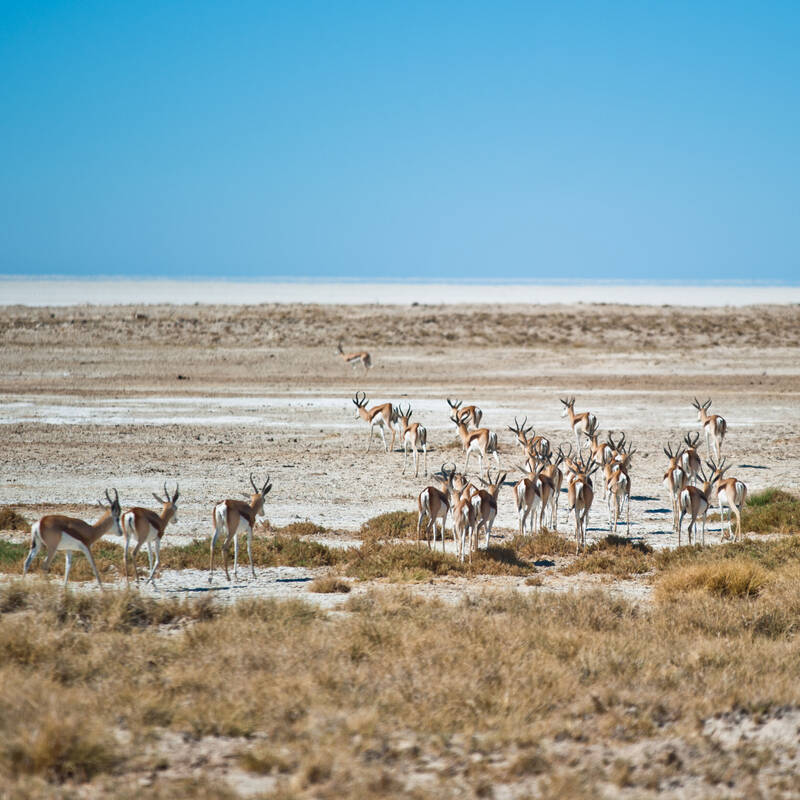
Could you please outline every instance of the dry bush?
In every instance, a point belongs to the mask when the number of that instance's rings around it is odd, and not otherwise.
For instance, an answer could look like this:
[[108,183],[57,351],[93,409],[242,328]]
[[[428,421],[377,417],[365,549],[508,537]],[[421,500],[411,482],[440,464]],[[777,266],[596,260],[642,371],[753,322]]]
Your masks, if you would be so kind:
[[408,539],[415,538],[418,515],[414,512],[404,511],[394,511],[381,514],[366,521],[360,528],[359,535],[363,540],[379,540]]
[[627,578],[649,572],[654,568],[653,549],[644,542],[636,541],[613,535],[594,543],[562,570],[566,574],[573,575],[581,572],[610,574],[620,578]]
[[255,532],[273,536],[307,536],[320,535],[328,532],[328,528],[308,520],[293,522],[281,527],[277,527],[266,521],[256,527]]
[[0,509],[0,530],[5,531],[19,531],[29,533],[31,529],[30,525],[24,517],[16,511],[15,507],[9,506],[2,506]]
[[680,594],[696,590],[702,590],[726,597],[750,597],[758,595],[768,580],[768,573],[754,561],[741,558],[702,564],[692,564],[672,569],[662,576],[656,586],[656,597],[662,601]]
[[526,535],[522,536],[516,535],[512,540],[511,545],[520,558],[532,560],[546,556],[575,556],[575,541],[563,536],[557,532],[546,529],[532,536]]
[[769,488],[761,492],[749,496],[742,514],[742,526],[744,531],[759,533],[800,533],[800,499],[790,493],[774,488]]
[[309,584],[308,589],[310,592],[321,593],[348,593],[352,590],[350,584],[343,580],[332,575],[322,576],[317,578]]

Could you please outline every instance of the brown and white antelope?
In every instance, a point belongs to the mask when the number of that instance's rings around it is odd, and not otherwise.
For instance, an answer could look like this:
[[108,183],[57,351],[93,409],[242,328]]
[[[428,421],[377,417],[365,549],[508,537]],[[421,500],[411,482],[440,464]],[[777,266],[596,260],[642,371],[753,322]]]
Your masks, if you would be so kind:
[[457,554],[460,561],[464,561],[465,546],[469,551],[470,564],[472,559],[472,543],[477,524],[477,512],[470,493],[466,491],[459,496],[452,509],[454,537],[457,549]]
[[677,531],[678,527],[679,513],[678,502],[680,491],[687,485],[688,481],[686,473],[682,466],[681,461],[683,451],[680,447],[674,452],[672,446],[669,442],[663,449],[665,454],[669,460],[669,465],[663,477],[664,485],[670,496],[673,514],[673,530]]
[[594,495],[591,476],[600,466],[590,459],[586,464],[579,460],[577,471],[570,476],[568,486],[568,493],[569,511],[573,511],[575,516],[576,546],[576,554],[585,546],[586,534],[588,526],[589,514],[593,501]]
[[[516,509],[518,514],[520,535],[524,535],[526,521],[530,518],[530,530],[532,536],[537,530],[541,532],[544,527],[544,516],[554,491],[554,486],[551,478],[542,474],[541,468],[527,472],[527,476],[519,480],[515,485],[513,490]],[[536,523],[536,514],[538,508],[538,527]],[[526,471],[520,467],[521,471]]]
[[453,416],[449,417],[456,425],[466,453],[465,464],[463,472],[467,473],[470,454],[474,451],[479,455],[479,472],[484,475],[484,459],[488,460],[488,456],[492,455],[495,459],[498,470],[500,466],[497,448],[497,434],[484,427],[471,432],[467,429],[468,412],[462,411],[458,417]]
[[160,544],[168,523],[177,523],[177,501],[179,497],[179,489],[178,484],[172,497],[164,483],[164,498],[154,493],[153,497],[162,504],[162,510],[160,514],[142,507],[134,507],[122,513],[121,522],[124,540],[123,562],[126,581],[129,585],[128,562],[129,543],[132,538],[137,539],[132,556],[134,576],[138,584],[139,578],[136,562],[137,555],[142,545],[147,545],[149,574],[145,584],[152,582],[155,588],[154,576],[157,574],[160,563]]
[[472,494],[471,501],[476,510],[475,545],[477,549],[481,527],[485,533],[485,549],[489,547],[491,530],[497,514],[497,500],[499,492],[508,473],[497,474],[493,480],[489,471],[487,471],[488,482],[480,479],[485,488],[477,490]]
[[[709,459],[706,463],[711,471],[711,475],[709,479],[712,489],[716,493],[720,516],[723,528],[723,539],[724,537],[724,509],[728,508],[728,535],[733,537],[734,541],[742,538],[741,519],[742,512],[747,496],[747,488],[743,481],[733,477],[725,478],[724,473],[730,469],[724,458],[718,466],[714,461]],[[735,537],[732,530],[731,511],[735,517],[737,524],[737,531]]]
[[400,405],[397,410],[397,417],[400,428],[400,436],[404,451],[403,474],[405,474],[409,445],[412,449],[415,472],[415,477],[418,477],[418,449],[422,450],[424,457],[424,475],[427,476],[427,429],[419,423],[410,423],[410,418],[413,413],[410,404],[405,412]]
[[630,461],[636,450],[631,448],[627,453],[617,453],[613,459],[605,464],[604,468],[605,485],[608,499],[609,521],[609,528],[612,529],[612,515],[613,517],[613,532],[616,533],[620,513],[624,504],[626,508],[626,530],[628,537],[630,533],[630,512],[631,482],[629,473]]
[[528,456],[535,453],[545,457],[550,454],[551,450],[550,440],[545,436],[541,435],[537,435],[533,426],[526,426],[527,420],[527,415],[521,425],[515,416],[513,426],[507,426],[508,430],[515,434],[517,441]]
[[354,370],[356,369],[359,363],[364,367],[365,373],[372,365],[372,360],[369,352],[365,351],[347,353],[342,349],[341,340],[337,346],[337,355],[346,363],[351,364]]
[[570,424],[576,437],[576,443],[579,450],[581,449],[580,434],[587,435],[588,431],[596,426],[597,420],[595,415],[589,412],[576,413],[574,410],[575,396],[559,400],[564,407],[561,416],[569,418]]
[[369,452],[375,428],[377,425],[383,442],[385,452],[389,452],[384,429],[388,428],[392,433],[391,449],[393,450],[397,432],[393,423],[398,419],[391,403],[381,404],[368,409],[366,408],[368,401],[364,392],[356,392],[352,401],[356,407],[356,419],[360,418],[370,425],[370,432],[367,452]]
[[684,442],[686,447],[681,458],[681,465],[686,475],[687,480],[696,485],[702,470],[702,462],[697,447],[700,437],[698,432],[688,433],[684,436]]
[[701,468],[697,471],[703,480],[702,488],[692,485],[686,485],[680,490],[678,495],[679,517],[677,526],[678,540],[678,545],[680,548],[682,520],[688,514],[690,519],[687,529],[688,544],[692,545],[692,540],[697,541],[696,529],[698,519],[702,520],[702,544],[705,545],[705,533],[707,513],[710,504],[711,485]]
[[227,580],[230,582],[227,560],[228,552],[232,540],[234,544],[234,577],[237,578],[238,558],[238,534],[244,531],[247,535],[247,547],[252,577],[256,578],[252,557],[252,545],[253,529],[257,517],[263,515],[265,498],[272,486],[268,475],[260,490],[256,484],[251,473],[250,481],[254,491],[248,502],[235,499],[226,499],[215,505],[212,514],[214,528],[210,548],[210,561],[209,584],[213,578],[215,546],[221,534],[226,534],[222,544],[223,564]]
[[466,406],[462,407],[462,400],[453,400],[446,398],[448,404],[455,414],[457,416],[467,415],[467,425],[471,425],[476,429],[479,427],[482,416],[482,412],[480,408],[474,405]]
[[[426,520],[425,525],[426,540],[429,548],[431,547],[431,529],[433,533],[433,546],[435,550],[436,534],[436,522],[440,522],[442,546],[442,553],[445,549],[445,526],[450,507],[449,491],[440,489],[434,486],[428,486],[418,495],[417,545],[420,541],[420,533],[423,520]],[[448,475],[440,476],[435,476],[447,486],[448,480]]]
[[99,586],[103,587],[90,547],[106,533],[113,529],[117,535],[122,536],[120,521],[121,509],[117,490],[113,488],[114,500],[105,490],[105,495],[108,505],[98,500],[100,506],[106,509],[98,521],[92,524],[79,519],[57,514],[44,516],[32,526],[30,550],[23,566],[23,576],[27,573],[33,560],[41,548],[48,550],[42,567],[43,573],[49,573],[52,562],[58,552],[63,551],[66,559],[64,583],[66,587],[71,566],[73,552],[81,552],[87,558]]
[[713,443],[714,458],[718,459],[720,456],[722,444],[727,431],[727,422],[722,416],[715,414],[709,415],[708,410],[712,402],[710,398],[702,405],[695,396],[692,405],[698,412],[698,419],[702,424],[705,433],[707,449],[711,451],[711,443]]

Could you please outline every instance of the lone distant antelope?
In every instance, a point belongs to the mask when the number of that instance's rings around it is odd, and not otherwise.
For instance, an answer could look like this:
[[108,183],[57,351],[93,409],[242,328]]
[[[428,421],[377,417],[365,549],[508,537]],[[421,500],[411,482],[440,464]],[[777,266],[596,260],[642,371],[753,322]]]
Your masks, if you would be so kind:
[[135,507],[128,510],[120,517],[124,538],[123,562],[126,581],[129,585],[128,556],[130,540],[135,537],[136,543],[132,555],[134,576],[138,584],[139,578],[136,562],[137,555],[142,545],[147,545],[149,574],[145,584],[152,582],[155,588],[155,579],[160,563],[160,543],[168,524],[177,522],[177,501],[180,493],[177,484],[175,492],[171,497],[165,482],[163,498],[153,492],[153,496],[162,506],[161,514],[142,507]]
[[122,536],[120,521],[121,509],[117,490],[113,489],[115,495],[113,501],[106,489],[105,494],[108,504],[98,501],[100,506],[106,510],[99,520],[92,525],[82,520],[62,515],[46,515],[33,525],[31,532],[31,547],[23,567],[23,576],[27,573],[34,558],[43,546],[48,550],[42,569],[47,574],[55,556],[60,551],[64,551],[66,561],[64,583],[66,587],[71,566],[72,556],[75,551],[82,552],[89,562],[95,577],[102,590],[103,586],[90,549],[93,544],[113,527],[117,535]]
[[372,360],[369,352],[365,351],[347,353],[342,349],[341,340],[337,346],[337,355],[342,358],[345,363],[351,364],[354,370],[356,369],[358,364],[361,363],[364,368],[365,372],[372,366]]
[[367,453],[370,449],[375,427],[378,427],[383,441],[385,452],[389,452],[390,448],[387,446],[384,428],[389,428],[392,432],[391,448],[393,451],[397,432],[393,424],[396,420],[396,413],[391,403],[386,403],[366,409],[368,401],[364,392],[357,391],[352,401],[356,407],[356,419],[361,418],[370,425],[370,432]]
[[706,439],[707,448],[711,450],[711,444],[713,441],[713,446],[714,458],[719,459],[721,451],[722,444],[727,431],[727,422],[722,416],[715,414],[709,415],[708,410],[712,403],[711,398],[701,405],[696,396],[691,404],[698,411],[698,419],[702,424]]
[[222,544],[223,564],[227,580],[231,582],[227,562],[228,551],[232,540],[234,545],[234,577],[237,578],[238,556],[238,534],[245,531],[247,535],[247,547],[252,577],[256,578],[252,557],[252,545],[253,529],[257,517],[263,514],[265,497],[272,488],[268,475],[261,489],[258,488],[251,473],[250,481],[254,491],[249,502],[233,499],[227,499],[215,505],[212,513],[214,529],[210,547],[210,562],[209,583],[212,583],[213,575],[215,546],[220,535],[224,533],[225,538]]

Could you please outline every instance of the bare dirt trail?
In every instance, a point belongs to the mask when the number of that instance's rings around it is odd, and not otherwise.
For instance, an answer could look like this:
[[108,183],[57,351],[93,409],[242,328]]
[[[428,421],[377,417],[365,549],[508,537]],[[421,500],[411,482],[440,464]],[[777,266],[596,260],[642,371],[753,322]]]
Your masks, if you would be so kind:
[[[179,480],[182,494],[178,524],[170,527],[166,540],[178,543],[210,536],[212,503],[248,490],[248,473],[271,474],[275,486],[268,500],[268,518],[278,525],[308,518],[338,532],[334,539],[347,539],[366,519],[388,510],[412,510],[426,478],[402,471],[402,452],[383,453],[378,436],[367,454],[368,426],[354,418],[353,392],[363,389],[372,402],[408,402],[429,432],[429,471],[453,459],[464,465],[444,397],[455,396],[484,409],[483,424],[499,433],[501,465],[515,477],[520,452],[506,426],[522,416],[557,442],[575,441],[561,413],[560,396],[576,394],[578,410],[591,409],[605,430],[625,431],[637,449],[632,474],[631,534],[657,547],[674,546],[669,503],[662,485],[664,443],[698,428],[691,397],[713,397],[713,409],[728,418],[729,430],[723,450],[752,491],[771,486],[800,489],[800,432],[793,427],[800,404],[800,311],[796,306],[711,310],[606,306],[567,307],[334,307],[292,306],[155,308],[143,307],[1,308],[0,323],[3,369],[0,378],[0,429],[5,449],[0,504],[26,504],[31,519],[60,504],[91,504],[106,485],[116,485],[125,504],[152,504],[151,492]],[[334,355],[339,338],[347,347],[370,348],[375,366],[368,373],[350,368]],[[518,524],[509,487],[502,490],[497,528],[510,533]],[[590,521],[591,538],[608,533],[606,505],[597,497]],[[560,529],[573,530],[561,503]],[[718,524],[710,524],[710,537],[718,539]]]

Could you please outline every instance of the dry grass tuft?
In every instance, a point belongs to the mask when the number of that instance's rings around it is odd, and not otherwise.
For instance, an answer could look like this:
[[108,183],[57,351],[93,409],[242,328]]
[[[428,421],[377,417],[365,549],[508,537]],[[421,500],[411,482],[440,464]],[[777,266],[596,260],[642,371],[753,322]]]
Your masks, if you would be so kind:
[[309,520],[293,522],[281,527],[274,526],[267,520],[255,529],[257,531],[269,536],[307,536],[320,535],[325,533],[329,530],[325,527]]
[[519,557],[532,560],[547,556],[575,556],[575,541],[563,536],[557,532],[546,529],[532,536],[515,536],[510,544],[517,553]]
[[768,580],[768,573],[754,561],[742,558],[702,564],[692,564],[672,569],[663,576],[656,585],[656,597],[661,601],[696,590],[701,590],[724,597],[755,597],[761,592]]
[[409,511],[394,511],[381,514],[366,521],[361,527],[359,534],[362,539],[369,540],[411,539],[416,537],[417,514]]
[[625,578],[650,572],[654,568],[653,549],[644,542],[629,540],[620,536],[610,535],[603,539],[594,543],[562,570],[566,574],[573,575],[581,572],[610,574],[620,578]]
[[327,594],[328,593],[348,593],[352,590],[350,584],[343,580],[333,575],[319,577],[311,582],[308,589],[311,592]]
[[743,531],[759,533],[800,533],[800,499],[790,493],[774,488],[769,488],[763,491],[748,497],[742,516]]
[[29,533],[31,529],[30,525],[24,517],[20,514],[11,506],[0,507],[0,530],[5,531],[19,531]]

